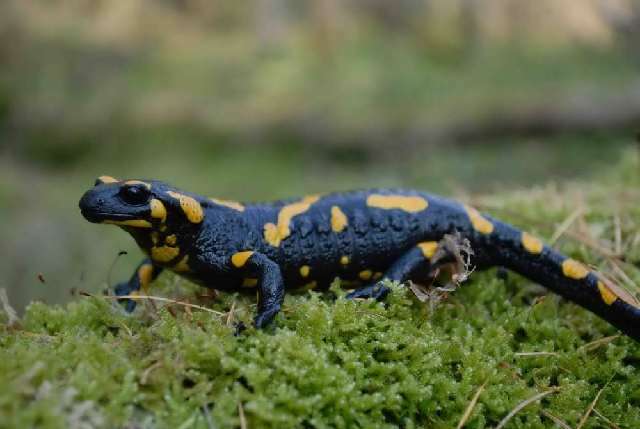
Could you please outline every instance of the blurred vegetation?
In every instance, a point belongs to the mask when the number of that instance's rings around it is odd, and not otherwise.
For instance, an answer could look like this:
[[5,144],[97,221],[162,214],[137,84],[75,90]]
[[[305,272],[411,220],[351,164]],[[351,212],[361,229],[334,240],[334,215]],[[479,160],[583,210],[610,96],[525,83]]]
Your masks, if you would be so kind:
[[[261,200],[312,192],[375,186],[407,186],[468,198],[470,193],[546,184],[574,177],[589,177],[611,167],[631,144],[631,133],[640,118],[640,82],[638,78],[638,2],[633,0],[585,1],[560,0],[440,1],[316,0],[303,3],[291,0],[236,2],[189,0],[7,0],[0,3],[0,243],[0,286],[8,287],[11,300],[21,310],[33,297],[61,303],[69,299],[68,290],[80,284],[95,292],[126,276],[139,255],[129,238],[117,231],[86,224],[76,210],[77,199],[97,175],[158,178],[202,194],[244,200]],[[132,253],[110,268],[119,250]]]
[[[21,321],[10,325],[5,313],[0,329],[0,420],[8,427],[136,427],[229,428],[360,427],[382,428],[405,427],[453,428],[458,424],[477,391],[480,396],[466,423],[465,428],[492,428],[522,402],[547,391],[546,396],[519,411],[506,427],[523,428],[555,428],[554,417],[570,427],[594,428],[634,428],[640,426],[640,346],[589,312],[572,305],[515,275],[499,280],[494,270],[473,275],[471,280],[436,307],[419,303],[408,289],[396,285],[385,303],[345,301],[339,284],[326,293],[307,292],[288,295],[274,327],[258,332],[251,328],[239,336],[233,336],[233,322],[242,320],[249,325],[255,310],[255,298],[228,294],[221,296],[202,295],[202,290],[172,275],[163,275],[153,294],[204,305],[209,312],[146,302],[129,316],[116,303],[101,296],[81,297],[63,307],[31,303]],[[627,288],[640,282],[640,249],[638,193],[640,186],[640,153],[626,151],[624,161],[607,170],[597,181],[508,192],[474,198],[475,203],[548,239],[560,223],[582,206],[582,214],[557,244],[564,253],[589,262],[613,278],[618,277],[611,264],[621,264],[629,279],[620,281]],[[628,262],[602,255],[623,252]],[[577,233],[589,246],[572,239]]]
[[[544,0],[531,4],[518,1],[410,1],[318,0],[302,3],[291,0],[258,0],[253,2],[116,0],[7,0],[0,4],[0,228],[0,280],[19,309],[36,297],[52,302],[65,302],[69,288],[82,284],[95,291],[128,274],[138,252],[125,235],[86,224],[76,211],[77,199],[99,174],[159,178],[200,193],[242,200],[264,200],[309,192],[377,186],[410,186],[466,198],[473,192],[536,185],[606,170],[623,155],[640,116],[640,82],[638,78],[638,2],[629,0],[594,1]],[[133,253],[109,270],[119,249]]]
[[534,5],[516,0],[490,2],[462,0],[397,2],[316,0],[302,4],[291,0],[259,0],[254,2],[114,0],[109,1],[75,0],[56,1],[10,0],[2,3],[0,96],[7,140],[12,153],[41,159],[58,166],[90,157],[100,145],[115,145],[126,151],[130,145],[167,133],[214,142],[243,143],[290,140],[323,145],[379,147],[403,147],[512,133],[564,131],[630,126],[640,118],[637,36],[634,25],[640,3],[628,0],[595,1],[543,0]]

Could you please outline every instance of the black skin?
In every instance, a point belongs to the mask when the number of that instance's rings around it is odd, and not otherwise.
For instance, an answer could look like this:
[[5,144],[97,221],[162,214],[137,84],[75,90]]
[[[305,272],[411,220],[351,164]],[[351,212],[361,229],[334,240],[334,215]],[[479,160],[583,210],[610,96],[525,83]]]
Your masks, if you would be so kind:
[[[468,241],[473,252],[471,262],[478,270],[496,266],[515,271],[595,313],[634,339],[640,340],[640,312],[632,298],[610,293],[608,304],[604,298],[597,273],[589,271],[573,278],[562,269],[568,258],[545,245],[535,252],[525,249],[521,230],[482,214],[484,221],[492,226],[489,232],[473,224],[467,207],[455,201],[417,191],[384,189],[329,194],[305,200],[297,199],[260,204],[230,205],[178,190],[160,181],[119,181],[109,178],[97,180],[95,187],[86,192],[80,201],[80,208],[86,219],[95,223],[133,221],[147,221],[145,225],[121,225],[151,259],[146,259],[140,266],[151,264],[153,280],[163,269],[175,270],[188,255],[188,271],[180,270],[179,274],[203,286],[224,291],[253,291],[242,283],[253,277],[259,298],[255,326],[261,328],[270,323],[281,308],[285,290],[303,287],[313,281],[317,288],[325,288],[337,277],[349,281],[361,282],[363,286],[348,294],[349,298],[383,298],[390,292],[381,280],[421,282],[455,258],[439,245],[434,255],[427,255],[418,244],[423,243],[441,243],[445,236],[456,235]],[[382,207],[378,204],[368,204],[371,195],[400,197],[427,202],[427,206]],[[265,224],[275,224],[288,213],[292,215],[288,225],[288,233],[277,243],[265,233]],[[189,220],[178,199],[170,195],[173,191],[192,198],[201,210],[201,221]],[[153,239],[160,247],[173,234],[177,240],[169,246],[176,249],[171,258],[153,259]],[[118,285],[115,290],[120,297],[141,289],[140,278],[137,270],[129,281]],[[166,210],[166,218],[152,217],[152,199],[160,201]],[[337,206],[344,216],[341,228],[332,229],[332,212]],[[302,275],[302,266],[308,266],[307,276]],[[133,310],[135,302],[129,301],[127,310]],[[247,257],[234,262],[234,255]],[[340,261],[346,255],[348,264]],[[379,278],[368,274],[381,273]]]

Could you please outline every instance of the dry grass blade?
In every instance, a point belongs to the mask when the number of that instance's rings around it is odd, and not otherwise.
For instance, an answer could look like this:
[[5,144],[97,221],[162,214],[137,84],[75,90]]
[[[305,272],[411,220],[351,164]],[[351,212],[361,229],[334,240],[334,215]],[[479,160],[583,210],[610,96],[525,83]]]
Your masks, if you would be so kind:
[[583,207],[579,207],[571,213],[558,227],[549,241],[549,245],[554,245],[565,233],[573,224],[579,217],[583,215],[584,209]]
[[226,326],[231,326],[231,324],[233,320],[234,312],[236,304],[236,303],[235,299],[232,303],[232,305],[227,315],[226,324]]
[[211,429],[215,428],[215,426],[211,417],[211,415],[209,411],[209,407],[207,405],[203,405],[205,406],[202,406],[202,411],[205,417],[205,420],[207,424],[207,428]]
[[[611,260],[609,262],[611,266],[617,275],[624,280],[627,284],[629,286],[635,291],[639,291],[640,289],[635,283],[626,273],[615,261]],[[635,305],[639,304],[637,300],[635,300]]]
[[616,214],[614,217],[614,235],[615,251],[618,255],[622,253],[622,232],[621,221],[620,216]]
[[602,256],[606,258],[610,258],[618,260],[622,258],[623,254],[611,250],[606,248],[596,241],[592,239],[585,235],[575,232],[569,230],[565,232],[565,235],[570,237],[575,240],[581,243],[600,254]]
[[240,423],[240,428],[243,429],[247,429],[247,424],[243,406],[241,402],[239,402],[238,405],[238,411]]
[[[636,307],[640,304],[634,295],[628,291],[628,290],[621,286],[622,282],[618,280],[618,282],[610,280],[609,277],[600,272],[597,272],[596,275],[618,298]],[[612,260],[609,260],[610,264],[615,267]]]
[[588,419],[592,412],[596,404],[604,390],[608,385],[608,382],[603,388],[599,390],[594,399],[589,406],[585,412],[576,428],[577,429],[581,429],[584,425]]
[[521,352],[519,353],[515,353],[514,356],[517,357],[543,357],[550,356],[557,357],[559,353],[551,352]]
[[640,245],[640,233],[636,233],[634,237],[630,241],[630,245],[627,247],[631,248],[634,248],[639,245]]
[[172,304],[183,306],[188,308],[192,308],[211,313],[222,317],[225,313],[220,312],[203,307],[198,305],[185,302],[162,297],[143,295],[124,295],[126,296],[114,297],[120,299],[147,299],[155,301],[171,303]]
[[[185,308],[185,312],[188,317],[189,320],[193,320],[193,314],[191,310],[190,303],[186,303],[190,305],[186,305]],[[151,302],[153,302],[152,300]]]
[[563,429],[572,429],[569,425],[558,417],[549,412],[545,410],[542,410],[542,415],[543,415],[551,420],[559,427]]
[[496,427],[495,429],[500,429],[504,428],[509,421],[520,411],[527,406],[553,393],[557,393],[559,389],[552,389],[535,395],[532,397],[525,400],[520,403],[504,417]]
[[608,424],[611,429],[620,429],[620,427],[616,424],[611,421],[601,413],[594,407],[593,412],[594,414],[603,420]]
[[121,322],[120,325],[126,330],[127,334],[131,337],[133,337],[133,334],[130,328],[123,322]]
[[462,429],[468,420],[475,407],[480,396],[486,386],[487,382],[485,381],[478,389],[469,403],[463,415],[458,424],[456,429]]
[[158,361],[153,364],[144,370],[143,374],[140,378],[140,384],[142,385],[146,385],[150,374],[152,371],[162,366],[162,362]]
[[[145,299],[168,303],[196,309],[221,316],[225,315],[225,313],[220,312],[213,310],[197,305],[162,297],[143,295],[124,295],[122,296],[106,296],[103,298],[112,299],[122,299],[143,300]],[[90,296],[94,296],[89,294],[83,293],[83,295]]]
[[621,336],[621,334],[617,334],[615,335],[602,338],[599,339],[586,344],[580,347],[579,350],[592,351],[596,349],[613,341]]

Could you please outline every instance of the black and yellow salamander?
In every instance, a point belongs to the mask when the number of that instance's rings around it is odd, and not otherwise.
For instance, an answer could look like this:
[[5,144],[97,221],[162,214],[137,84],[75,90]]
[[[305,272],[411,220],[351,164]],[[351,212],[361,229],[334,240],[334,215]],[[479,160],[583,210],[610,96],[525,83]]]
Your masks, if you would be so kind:
[[[89,222],[115,224],[130,233],[147,256],[129,281],[118,285],[115,292],[122,296],[146,289],[163,269],[169,269],[203,286],[226,291],[238,291],[257,288],[259,301],[255,324],[258,329],[268,324],[280,310],[286,288],[325,287],[336,278],[361,282],[362,286],[349,294],[350,298],[383,298],[390,290],[381,282],[385,279],[401,282],[422,278],[451,260],[438,246],[445,235],[457,234],[469,242],[473,252],[471,264],[480,269],[496,266],[510,269],[595,313],[634,339],[640,340],[640,310],[633,299],[581,263],[562,255],[544,244],[537,238],[455,201],[413,190],[384,189],[317,195],[269,203],[249,204],[203,197],[179,190],[163,182],[151,180],[119,180],[103,175],[79,202],[82,214]],[[135,303],[129,300],[128,307],[131,311]]]

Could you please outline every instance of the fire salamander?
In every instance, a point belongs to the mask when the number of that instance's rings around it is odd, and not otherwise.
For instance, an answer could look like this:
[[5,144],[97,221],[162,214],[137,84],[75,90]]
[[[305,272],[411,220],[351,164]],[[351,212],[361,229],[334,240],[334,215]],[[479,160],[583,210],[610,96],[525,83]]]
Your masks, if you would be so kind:
[[[83,216],[90,222],[117,225],[130,233],[147,256],[129,281],[118,285],[115,292],[120,296],[145,291],[163,269],[168,269],[203,286],[226,291],[258,290],[258,311],[254,321],[257,328],[266,326],[281,309],[286,288],[319,288],[328,286],[336,277],[361,283],[361,287],[348,294],[349,298],[384,298],[389,290],[381,281],[385,279],[401,282],[422,278],[452,260],[439,243],[447,234],[458,234],[469,242],[473,251],[472,264],[480,269],[496,266],[510,269],[595,313],[634,339],[640,340],[640,311],[633,296],[627,295],[581,263],[560,254],[533,236],[457,202],[418,191],[385,189],[318,195],[269,203],[249,204],[203,197],[179,190],[160,181],[120,180],[104,176],[97,180],[95,186],[84,194],[79,203]],[[128,309],[133,310],[134,302],[129,300]]]

